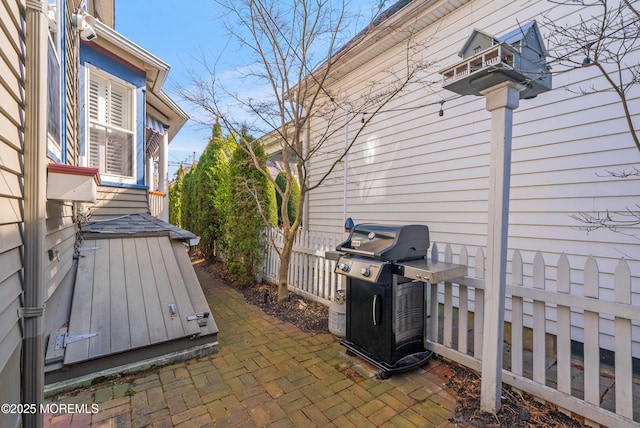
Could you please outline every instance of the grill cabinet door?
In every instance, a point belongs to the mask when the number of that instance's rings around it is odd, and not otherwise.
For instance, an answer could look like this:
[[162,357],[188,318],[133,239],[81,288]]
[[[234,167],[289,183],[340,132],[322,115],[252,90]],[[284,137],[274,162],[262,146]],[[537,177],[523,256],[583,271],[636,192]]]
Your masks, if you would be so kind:
[[347,309],[346,340],[358,346],[376,358],[389,363],[391,358],[392,325],[391,321],[392,313],[392,283],[376,284],[353,278],[350,278],[347,284]]

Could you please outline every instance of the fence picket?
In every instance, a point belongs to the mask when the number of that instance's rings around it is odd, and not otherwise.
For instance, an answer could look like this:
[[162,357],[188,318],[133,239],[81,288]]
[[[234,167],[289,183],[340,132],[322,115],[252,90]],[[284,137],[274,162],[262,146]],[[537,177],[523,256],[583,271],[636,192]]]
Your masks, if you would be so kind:
[[[599,313],[584,310],[584,397],[585,401],[598,406],[600,401],[599,390],[599,363],[600,359],[599,338]],[[584,274],[584,297],[598,299],[599,295],[599,272],[596,260],[591,255],[585,263]]]
[[[632,350],[631,348],[632,340],[632,329],[631,320],[615,316],[615,391],[616,413],[633,420]],[[616,302],[627,304],[631,304],[631,276],[629,266],[625,260],[620,260],[616,267],[614,274],[614,297]]]
[[[468,286],[459,285],[459,298],[458,321],[458,349],[462,354],[467,354],[468,350],[468,320],[469,316],[468,299]],[[468,267],[468,253],[466,247],[464,246],[460,249],[459,259],[459,263]]]
[[[512,296],[512,309],[511,313],[512,319],[511,332],[511,371],[521,377],[523,373],[523,299],[519,296]],[[515,286],[523,286],[523,263],[521,254],[519,250],[515,250],[512,259],[512,284]]]
[[[544,386],[546,382],[546,325],[545,302],[540,300],[533,300],[533,380]],[[545,283],[546,279],[545,272],[545,264],[544,259],[540,251],[537,251],[534,257],[533,264],[533,288],[541,290],[545,290]]]
[[[450,348],[452,347],[453,331],[453,286],[451,282],[444,282],[444,295],[443,328],[443,345]],[[452,247],[447,243],[444,254],[445,262],[450,263],[452,262]]]
[[[571,395],[571,308],[563,305],[557,305],[557,312],[557,379],[558,391]],[[570,264],[567,256],[563,253],[558,260],[557,273],[557,293],[570,294],[571,290],[570,271]]]
[[[484,326],[484,290],[479,289],[475,289],[474,296],[474,307],[475,311],[474,322],[474,357],[480,359],[482,355],[482,347],[483,343],[482,338],[482,334]],[[485,254],[483,249],[479,247],[476,252],[474,263],[475,263],[475,277],[481,279],[485,279]]]
[[434,242],[431,247],[431,260],[434,261],[438,261],[439,257],[438,247],[437,243]]
[[[315,276],[316,276],[318,283],[319,295],[324,298],[331,300],[331,296],[329,295],[329,291],[327,286],[326,277],[327,268],[326,263],[326,259],[318,257],[314,257],[316,260],[316,265],[317,271]],[[325,233],[317,233],[315,251],[316,255],[326,250]]]
[[[430,296],[429,298],[430,306],[428,328],[429,332],[428,336],[431,341],[438,342],[439,329],[438,292],[438,284],[429,284]],[[437,243],[433,242],[431,249],[431,261],[438,261],[439,252]]]

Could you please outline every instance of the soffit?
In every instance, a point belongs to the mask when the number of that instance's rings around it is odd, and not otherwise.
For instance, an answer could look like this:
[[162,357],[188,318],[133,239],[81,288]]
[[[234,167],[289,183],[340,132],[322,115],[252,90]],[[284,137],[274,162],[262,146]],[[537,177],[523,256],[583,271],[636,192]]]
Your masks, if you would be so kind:
[[334,63],[331,75],[335,76],[335,80],[366,64],[385,52],[393,48],[413,34],[422,30],[433,24],[460,7],[472,0],[436,0],[420,1],[414,0],[409,2],[364,35],[357,36],[334,55]]

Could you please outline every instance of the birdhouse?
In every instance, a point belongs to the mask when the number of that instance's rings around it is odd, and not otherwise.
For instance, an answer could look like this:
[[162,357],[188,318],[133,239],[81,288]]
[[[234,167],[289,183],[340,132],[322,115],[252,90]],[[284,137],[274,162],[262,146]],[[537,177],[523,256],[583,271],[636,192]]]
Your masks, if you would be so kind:
[[504,81],[511,81],[522,84],[526,87],[520,94],[520,98],[524,99],[536,97],[540,93],[551,90],[551,79],[550,68],[546,61],[547,52],[535,20],[513,30],[506,34],[498,37],[491,36],[479,30],[474,30],[460,52],[461,61],[440,71],[443,87],[461,95],[481,95],[481,91]]

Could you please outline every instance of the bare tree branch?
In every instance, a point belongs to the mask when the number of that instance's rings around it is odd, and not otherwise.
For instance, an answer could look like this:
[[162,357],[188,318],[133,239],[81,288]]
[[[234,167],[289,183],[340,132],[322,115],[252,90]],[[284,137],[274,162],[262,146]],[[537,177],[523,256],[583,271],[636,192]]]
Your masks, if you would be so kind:
[[[281,263],[279,275],[279,301],[287,296],[287,272],[293,243],[301,223],[306,195],[320,186],[331,176],[372,119],[399,94],[418,82],[428,86],[430,82],[420,82],[423,74],[434,63],[423,58],[426,42],[416,43],[411,36],[412,29],[392,29],[383,16],[374,16],[369,25],[346,45],[337,48],[344,41],[344,32],[351,17],[346,12],[348,5],[347,0],[217,0],[225,13],[224,21],[230,35],[240,47],[252,54],[251,61],[237,71],[240,84],[225,81],[225,75],[207,67],[208,76],[192,76],[192,86],[178,91],[182,97],[208,115],[211,122],[218,119],[228,131],[236,137],[240,148],[248,154],[256,168],[272,182],[281,198],[283,247],[279,252]],[[375,35],[383,35],[393,32],[406,31],[405,59],[403,67],[389,71],[382,81],[371,82],[356,95],[330,93],[335,67],[344,64],[359,44]],[[284,189],[280,189],[269,172],[261,168],[253,150],[253,141],[245,141],[244,136],[251,133],[266,136],[262,139],[276,142],[282,154],[281,166],[287,178]],[[310,159],[325,150],[344,130],[345,112],[350,112],[350,126],[358,125],[347,146],[333,154],[330,168],[311,184],[308,169]],[[296,218],[290,222],[286,212],[291,194],[292,180],[299,180],[300,196]],[[314,139],[309,138],[311,120],[315,120]],[[250,86],[260,93],[246,93]],[[365,119],[362,123],[354,117],[361,115]],[[249,132],[241,132],[244,126]]]
[[[608,84],[610,89],[618,95],[629,133],[636,147],[640,152],[640,137],[635,127],[627,96],[631,88],[640,83],[640,66],[637,62],[637,52],[640,48],[640,15],[628,0],[612,6],[607,0],[595,0],[587,4],[578,1],[579,5],[591,6],[585,9],[593,12],[591,16],[581,16],[580,24],[570,27],[561,25],[546,17],[543,25],[551,31],[549,48],[552,58],[551,62],[562,64],[571,69],[582,67],[595,67]],[[588,89],[581,88],[582,93],[604,92],[604,89],[592,87]]]
[[[637,61],[638,53],[640,49],[640,14],[630,1],[624,0],[613,5],[606,0],[596,0],[589,2],[575,1],[571,3],[586,6],[585,15],[590,11],[590,16],[582,16],[579,25],[567,27],[557,24],[550,19],[545,19],[545,25],[551,32],[549,51],[554,53],[555,57],[552,61],[566,66],[568,70],[585,67],[594,67],[608,84],[608,88],[599,88],[592,86],[586,89],[581,87],[579,92],[584,94],[613,91],[617,96],[626,121],[628,133],[637,150],[640,151],[640,140],[629,104],[629,93],[640,81],[640,65]],[[640,239],[638,230],[640,226],[640,205],[622,211],[584,212],[569,216],[583,225],[578,228],[588,232],[603,229]],[[640,177],[640,169],[635,167],[630,171],[623,170],[619,172],[607,170],[605,175],[597,175],[626,179],[633,177]]]

